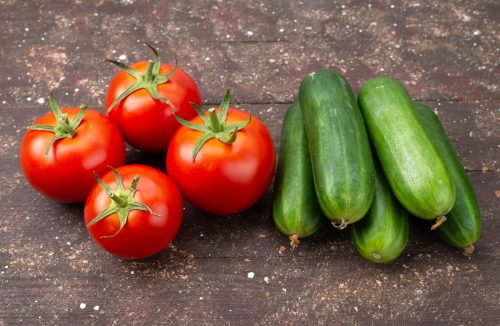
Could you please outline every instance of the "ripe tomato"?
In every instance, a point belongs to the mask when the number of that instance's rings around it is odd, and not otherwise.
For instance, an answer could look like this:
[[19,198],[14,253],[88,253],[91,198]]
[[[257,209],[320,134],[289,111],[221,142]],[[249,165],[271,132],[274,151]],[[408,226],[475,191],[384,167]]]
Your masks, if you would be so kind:
[[[101,173],[107,170],[108,165],[119,166],[125,163],[125,143],[117,127],[105,116],[93,110],[83,109],[84,114],[81,121],[72,126],[81,116],[81,108],[66,108],[61,110],[50,94],[51,104],[53,111],[35,121],[34,129],[28,131],[25,135],[20,147],[20,163],[26,178],[35,189],[46,196],[58,201],[71,203],[84,202],[95,182],[93,172]],[[74,133],[71,137],[71,130],[64,132],[65,123]],[[57,135],[61,137],[51,144]],[[57,125],[56,130],[51,130]]]
[[[184,198],[197,207],[208,212],[221,215],[233,214],[243,211],[255,203],[265,192],[271,183],[275,169],[276,161],[276,155],[271,135],[265,125],[253,115],[248,123],[249,113],[240,110],[229,108],[229,92],[227,92],[220,110],[209,109],[209,117],[205,113],[186,122],[181,120],[184,125],[179,128],[172,138],[167,154],[166,166],[168,174],[178,186]],[[214,131],[212,122],[222,125],[219,132]],[[218,123],[213,120],[218,119]]]
[[126,258],[135,259],[147,257],[157,253],[169,245],[175,237],[180,227],[183,213],[182,199],[175,185],[167,175],[153,168],[143,165],[125,165],[104,175],[93,188],[85,203],[84,218],[87,229],[91,236],[102,248],[115,255]]
[[[156,56],[155,61],[143,61],[137,62],[128,67],[118,62],[109,60],[123,69],[112,80],[109,86],[105,102],[108,115],[117,125],[126,141],[135,148],[148,152],[162,152],[166,151],[172,135],[179,126],[179,124],[172,115],[173,111],[177,115],[186,119],[193,117],[196,113],[190,103],[201,105],[201,97],[198,87],[192,78],[180,68],[167,64],[161,64],[157,51],[152,48]],[[127,94],[130,90],[135,90],[121,100],[122,94]],[[150,65],[151,74],[146,73]],[[175,69],[171,76],[165,76]],[[111,107],[117,101],[116,105]]]

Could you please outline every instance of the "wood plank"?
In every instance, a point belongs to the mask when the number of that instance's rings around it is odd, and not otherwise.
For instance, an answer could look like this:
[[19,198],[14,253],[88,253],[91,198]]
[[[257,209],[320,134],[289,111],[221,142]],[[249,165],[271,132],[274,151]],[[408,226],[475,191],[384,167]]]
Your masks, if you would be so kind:
[[[128,262],[113,258],[96,247],[87,234],[81,220],[82,208],[78,205],[65,205],[52,202],[35,193],[26,183],[17,166],[17,151],[23,123],[34,118],[39,108],[10,109],[8,119],[2,121],[4,152],[0,159],[5,168],[1,174],[0,206],[6,215],[0,222],[0,261],[5,262],[2,277],[2,288],[12,295],[0,304],[6,307],[5,320],[32,323],[40,316],[42,321],[72,322],[88,316],[101,323],[159,320],[167,314],[174,323],[219,322],[244,323],[248,320],[270,324],[297,321],[328,322],[332,315],[343,317],[334,321],[383,321],[444,322],[485,321],[484,313],[474,309],[479,304],[484,311],[495,312],[495,300],[500,292],[495,280],[500,261],[497,236],[500,225],[495,217],[498,213],[497,192],[500,188],[496,160],[498,148],[488,153],[488,147],[495,144],[494,126],[498,117],[497,102],[429,102],[440,114],[446,128],[463,159],[477,168],[469,173],[480,200],[485,228],[472,260],[464,259],[457,250],[446,246],[430,235],[427,224],[413,219],[410,243],[405,254],[393,265],[380,267],[364,262],[355,252],[347,232],[340,233],[326,225],[318,234],[304,241],[297,251],[289,251],[286,239],[275,230],[270,217],[271,189],[259,203],[246,212],[229,217],[215,217],[187,205],[182,229],[173,246],[156,257],[138,262]],[[268,105],[244,105],[268,124],[278,146],[283,113],[287,105]],[[128,163],[146,163],[164,169],[164,156],[145,155],[133,150],[129,153]],[[481,171],[478,158],[487,151],[492,169]],[[467,299],[457,299],[455,292],[459,290],[469,294]],[[248,278],[248,272],[256,273],[253,279]],[[89,306],[80,310],[80,303],[85,303]],[[98,304],[100,311],[91,310]],[[62,296],[68,297],[65,301],[58,300]],[[463,130],[471,130],[473,137]]]
[[[469,170],[488,170],[500,172],[499,161],[500,149],[495,131],[500,121],[500,113],[498,109],[500,101],[475,101],[459,102],[427,101],[426,103],[437,111],[443,124],[465,167]],[[5,167],[4,172],[8,174],[12,171],[18,169],[18,148],[25,132],[25,127],[32,123],[37,117],[49,112],[48,103],[34,107],[23,107],[11,108],[7,107],[2,111],[6,114],[0,116],[0,125],[2,129],[0,140],[3,146],[0,150],[3,155],[0,159],[0,164]],[[279,146],[279,138],[281,131],[282,121],[286,108],[291,104],[256,104],[234,103],[234,105],[244,108],[264,121],[270,130],[277,147]],[[128,162],[138,163],[144,162],[163,169],[164,165],[163,156],[146,155],[129,149]],[[72,97],[61,94],[59,101],[60,105],[70,105],[77,106],[81,102],[73,102]],[[103,107],[96,107],[100,112],[104,112]]]
[[[0,20],[4,23],[0,39],[0,211],[0,325],[73,324],[268,324],[459,324],[500,325],[499,245],[500,151],[497,133],[500,115],[499,58],[500,3],[494,0],[474,1],[327,1],[181,1],[122,0],[118,1],[34,1],[0,0]],[[479,198],[484,229],[471,259],[436,239],[423,220],[412,218],[410,242],[403,256],[390,266],[376,266],[363,260],[356,252],[348,232],[340,232],[327,225],[292,252],[285,237],[276,230],[271,219],[271,188],[257,204],[245,212],[227,217],[215,217],[186,204],[183,226],[173,245],[155,257],[135,262],[114,258],[94,245],[82,222],[82,205],[63,205],[46,199],[28,186],[20,170],[18,153],[25,126],[48,110],[47,92],[54,88],[61,105],[86,103],[102,112],[106,86],[116,70],[102,59],[124,55],[126,63],[151,57],[142,41],[154,42],[166,60],[171,60],[171,49],[177,53],[180,66],[193,75],[203,94],[205,105],[218,104],[225,89],[232,88],[235,102],[266,122],[278,147],[284,110],[296,99],[299,82],[308,73],[323,66],[339,69],[357,90],[365,80],[379,74],[394,76],[405,84],[414,98],[425,101],[437,111],[449,136],[467,170]],[[129,148],[127,163],[145,163],[164,170],[164,155],[147,155]]]
[[[280,0],[263,6],[238,1],[228,8],[209,2],[192,6],[181,0],[169,6],[166,2],[147,5],[134,4],[128,5],[84,2],[75,5],[68,1],[45,4],[35,3],[34,8],[28,10],[23,2],[14,1],[0,15],[9,26],[1,41],[12,45],[0,48],[0,56],[9,60],[0,79],[0,103],[11,105],[26,104],[29,96],[33,101],[46,95],[49,88],[57,88],[74,96],[75,101],[84,101],[92,105],[102,105],[107,84],[116,71],[110,64],[103,63],[104,58],[126,56],[129,62],[150,58],[150,53],[140,42],[149,41],[156,43],[165,59],[170,57],[169,49],[175,49],[182,67],[192,74],[200,86],[206,103],[218,102],[224,89],[231,87],[242,102],[291,102],[295,96],[298,84],[305,75],[321,67],[335,68],[343,72],[356,90],[370,77],[380,74],[392,75],[407,85],[413,97],[420,99],[467,100],[500,99],[497,81],[500,73],[498,62],[499,53],[496,16],[499,6],[495,1],[487,1],[465,8],[454,2],[416,4],[408,2],[391,8],[388,3],[376,3],[370,8],[362,1],[333,5],[326,0],[312,6],[296,0],[284,6]],[[28,11],[30,20],[15,12]],[[221,30],[232,35],[227,41]]]
[[[438,241],[428,230],[428,225],[416,219],[412,221],[409,247],[400,259],[388,266],[378,266],[365,262],[356,254],[347,232],[339,232],[326,225],[320,233],[305,241],[294,251],[289,250],[287,239],[275,230],[268,214],[270,199],[269,194],[257,205],[244,214],[227,218],[210,216],[188,207],[185,213],[185,222],[173,246],[155,257],[141,261],[129,262],[112,257],[95,246],[83,228],[80,206],[50,203],[22,185],[9,190],[17,202],[2,202],[2,209],[7,213],[0,222],[0,252],[2,289],[11,295],[0,298],[4,321],[34,323],[40,315],[42,322],[52,321],[65,324],[90,317],[89,321],[128,323],[140,320],[147,323],[167,319],[175,323],[222,322],[244,323],[250,321],[267,324],[301,322],[390,322],[431,323],[435,322],[460,323],[481,323],[498,319],[498,297],[500,290],[496,281],[499,266],[498,235],[500,225],[495,217],[497,208],[495,192],[500,186],[500,182],[490,182],[492,173],[472,172],[472,180],[481,201],[484,231],[473,257],[469,259]],[[468,295],[457,297],[457,290]],[[79,308],[81,303],[88,305],[84,310]],[[92,310],[95,305],[100,306],[99,311]],[[249,272],[255,273],[253,278],[248,277]],[[280,253],[280,246],[287,248]]]

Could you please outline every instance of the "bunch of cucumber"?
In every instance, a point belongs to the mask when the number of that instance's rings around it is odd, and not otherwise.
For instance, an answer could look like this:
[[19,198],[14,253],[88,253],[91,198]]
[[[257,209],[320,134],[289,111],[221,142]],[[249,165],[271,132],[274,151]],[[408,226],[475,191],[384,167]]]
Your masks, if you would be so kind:
[[326,216],[336,228],[343,229],[351,224],[353,241],[359,253],[367,260],[378,263],[389,263],[398,257],[407,246],[409,230],[408,215],[433,221],[431,228],[442,240],[455,247],[465,248],[464,254],[470,255],[481,232],[480,212],[476,196],[468,178],[436,115],[429,107],[413,102],[405,88],[396,80],[386,77],[380,77],[369,80],[362,87],[357,101],[348,82],[337,72],[324,69],[310,74],[301,82],[298,101],[289,108],[284,118],[279,160],[274,190],[273,215],[277,228],[290,239],[293,248],[299,243],[299,238],[310,236],[320,228]]

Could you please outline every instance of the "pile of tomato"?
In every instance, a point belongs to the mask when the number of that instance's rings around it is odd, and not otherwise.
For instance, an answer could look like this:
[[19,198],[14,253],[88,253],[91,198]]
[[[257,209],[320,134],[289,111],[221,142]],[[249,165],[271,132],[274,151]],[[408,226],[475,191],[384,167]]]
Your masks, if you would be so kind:
[[[276,157],[271,134],[262,121],[242,110],[230,108],[230,94],[227,90],[220,107],[203,110],[200,92],[194,80],[175,64],[161,63],[157,50],[148,45],[155,55],[154,60],[137,62],[129,65],[113,60],[107,60],[121,69],[109,83],[105,102],[106,116],[87,107],[73,108],[60,108],[51,92],[49,99],[52,112],[41,117],[30,127],[23,139],[20,151],[20,163],[27,180],[37,191],[54,200],[69,203],[85,203],[84,212],[85,225],[92,238],[104,249],[117,256],[133,259],[151,256],[166,248],[175,237],[181,225],[183,210],[183,198],[193,205],[207,212],[220,215],[234,214],[245,210],[261,198],[271,183],[275,171]],[[125,142],[141,151],[166,154],[166,174],[149,166],[137,164],[126,165]]]

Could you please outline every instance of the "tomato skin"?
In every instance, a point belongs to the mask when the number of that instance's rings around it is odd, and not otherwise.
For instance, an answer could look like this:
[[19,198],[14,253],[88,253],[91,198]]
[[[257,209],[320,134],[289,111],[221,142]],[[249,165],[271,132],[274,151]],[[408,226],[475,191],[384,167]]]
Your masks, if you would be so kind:
[[[130,211],[126,224],[121,231],[111,238],[100,238],[114,234],[121,228],[117,213],[111,214],[87,228],[93,239],[104,249],[114,255],[130,259],[144,258],[156,254],[168,246],[176,236],[181,225],[183,210],[182,200],[179,191],[171,179],[163,173],[148,166],[136,164],[122,166],[117,169],[123,180],[124,188],[129,188],[135,175],[140,175],[138,186],[134,199],[148,206],[158,216],[152,215],[148,211],[134,210]],[[85,204],[84,215],[85,225],[89,223],[100,213],[109,206],[111,200],[102,188],[97,183],[89,195]],[[117,184],[114,173],[110,171],[101,177],[103,181],[114,190]]]
[[[208,212],[220,215],[226,215],[238,213],[248,208],[261,198],[268,188],[272,180],[276,164],[276,156],[272,138],[266,126],[256,117],[252,116],[250,123],[238,132],[235,142],[231,144],[225,144],[215,139],[211,139],[202,146],[193,163],[192,155],[194,147],[202,133],[183,126],[179,128],[172,138],[167,154],[167,172],[178,186],[184,198],[197,207]],[[230,108],[227,117],[227,124],[245,121],[250,113]],[[202,119],[198,116],[189,121],[200,124]]]
[[[108,165],[119,167],[125,163],[125,143],[117,127],[107,117],[96,111],[88,109],[73,138],[60,139],[55,142],[46,157],[45,153],[48,145],[55,133],[44,131],[28,130],[21,144],[20,155],[20,163],[25,176],[28,181],[37,191],[50,198],[61,202],[72,203],[84,202],[95,182],[93,172],[102,173],[108,171]],[[35,121],[36,124],[56,125],[56,119],[52,112]],[[74,120],[81,108],[66,108],[61,111],[67,113],[70,120]]]
[[[148,152],[166,152],[171,136],[180,125],[173,116],[172,112],[185,119],[191,119],[196,113],[190,103],[201,105],[202,100],[199,89],[193,79],[178,66],[175,71],[167,82],[158,86],[158,93],[172,102],[175,107],[175,111],[167,104],[151,97],[147,90],[139,89],[125,98],[108,112],[108,116],[116,123],[127,143],[140,150]],[[120,71],[110,82],[105,102],[106,111],[114,101],[137,80],[124,71]],[[129,66],[140,73],[146,73],[148,61],[141,61]],[[166,74],[174,67],[169,64],[161,64],[160,74]]]

